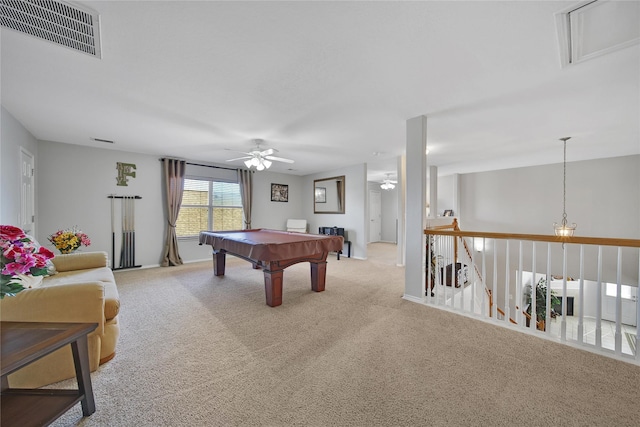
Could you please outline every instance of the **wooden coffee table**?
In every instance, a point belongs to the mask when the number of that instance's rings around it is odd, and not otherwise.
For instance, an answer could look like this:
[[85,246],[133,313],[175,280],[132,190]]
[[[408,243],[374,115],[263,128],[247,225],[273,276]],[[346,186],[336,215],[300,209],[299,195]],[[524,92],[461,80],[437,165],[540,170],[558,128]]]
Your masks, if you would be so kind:
[[[80,401],[82,406],[83,415],[87,416],[95,413],[95,405],[90,375],[87,335],[97,328],[98,323],[58,323],[36,322],[0,322],[0,351],[1,379],[0,402],[1,408],[0,423],[3,427],[16,426],[44,426],[51,423]],[[71,344],[78,386],[78,390],[32,389],[10,389],[8,383],[7,376],[13,372],[68,344]]]

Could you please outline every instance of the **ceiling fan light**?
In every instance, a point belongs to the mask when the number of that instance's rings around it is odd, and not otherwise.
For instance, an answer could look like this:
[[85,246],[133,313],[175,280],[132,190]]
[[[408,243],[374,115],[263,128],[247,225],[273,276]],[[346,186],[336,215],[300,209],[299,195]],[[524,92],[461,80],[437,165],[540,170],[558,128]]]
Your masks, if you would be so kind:
[[257,167],[260,163],[260,159],[257,157],[253,157],[251,160],[251,165]]
[[390,190],[396,187],[395,186],[395,185],[385,180],[385,181],[382,185],[381,183],[381,188],[385,190]]
[[251,168],[252,164],[252,160],[247,160],[244,162],[247,168]]
[[263,160],[262,163],[266,169],[270,168],[272,164],[272,162],[268,160]]

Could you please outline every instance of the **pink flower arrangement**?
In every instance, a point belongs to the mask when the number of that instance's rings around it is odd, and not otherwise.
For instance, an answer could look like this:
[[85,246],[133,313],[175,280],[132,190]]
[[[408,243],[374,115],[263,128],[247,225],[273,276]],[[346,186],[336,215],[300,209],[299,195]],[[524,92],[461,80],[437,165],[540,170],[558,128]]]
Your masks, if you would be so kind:
[[8,225],[0,225],[0,298],[4,298],[5,294],[12,296],[25,289],[20,283],[21,280],[19,275],[30,275],[35,276],[47,274],[47,261],[55,256],[49,249],[39,245],[35,240],[25,234],[22,229]]

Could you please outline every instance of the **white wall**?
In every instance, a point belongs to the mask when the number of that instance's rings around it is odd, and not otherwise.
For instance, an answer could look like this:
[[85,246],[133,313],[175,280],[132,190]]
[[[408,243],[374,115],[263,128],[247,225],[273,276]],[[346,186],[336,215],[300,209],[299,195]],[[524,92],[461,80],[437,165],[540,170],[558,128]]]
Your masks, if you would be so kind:
[[[561,222],[563,203],[562,196],[563,168],[561,163],[556,164],[460,175],[462,228],[468,230],[545,234],[553,234],[553,222]],[[569,222],[578,223],[576,235],[594,237],[640,238],[640,155],[620,157],[567,163],[567,196],[566,209]]]
[[[161,193],[161,164],[158,157],[132,153],[46,141],[40,141],[38,151],[39,165],[37,179],[38,219],[38,239],[43,244],[47,241],[46,237],[60,228],[77,226],[90,236],[93,244],[85,250],[107,251],[112,256],[111,203],[110,195],[137,195],[143,198],[135,202],[136,264],[149,265],[159,265],[164,244],[164,204]],[[116,186],[116,165],[117,161],[136,164],[136,178],[129,178],[128,186]],[[114,201],[115,215],[120,215],[120,201]]]
[[[144,266],[160,264],[166,229],[164,200],[162,192],[162,168],[158,157],[154,156],[51,142],[40,142],[39,155],[44,159],[38,181],[38,192],[41,232],[37,237],[42,242],[46,241],[46,236],[61,227],[78,226],[92,238],[91,250],[103,250],[111,254],[111,216],[109,194],[139,195],[143,199],[136,201],[136,263]],[[302,177],[268,172],[255,172],[254,177],[252,228],[270,228],[284,230],[287,218],[301,218],[302,192]],[[198,245],[197,239],[179,239],[180,255],[185,262],[211,258],[211,248]],[[136,163],[136,178],[130,178],[128,187],[116,187],[116,162]],[[289,185],[289,202],[271,202],[271,183]],[[228,175],[232,178],[236,174],[218,169],[190,167],[187,172],[191,175],[206,176],[216,172]]]
[[[368,230],[366,226],[368,205],[367,198],[366,163],[317,174],[304,176],[302,182],[304,195],[309,194],[307,199],[303,201],[303,219],[307,219],[310,232],[317,233],[320,226],[334,227],[344,227],[349,239],[352,243],[352,257],[363,259],[366,255],[367,234]],[[314,180],[332,177],[345,175],[345,214],[314,214],[313,199]],[[304,189],[308,189],[308,193]]]
[[[280,230],[286,230],[286,219],[305,219],[303,205],[307,203],[311,203],[311,188],[303,188],[304,178],[297,176],[264,171],[254,173],[253,178],[253,202],[255,207],[252,212],[252,228],[266,228]],[[271,184],[279,184],[288,185],[288,202],[277,202],[271,201]],[[317,233],[317,229],[310,229],[307,231]]]
[[[112,150],[41,141],[39,151],[41,159],[46,159],[37,180],[41,231],[37,238],[44,243],[47,235],[62,227],[78,226],[92,238],[92,244],[89,249],[107,251],[111,256],[111,223],[109,194],[138,195],[143,199],[136,201],[136,263],[145,266],[160,264],[166,231],[164,196],[162,192],[162,168],[158,157]],[[253,228],[285,229],[286,218],[301,217],[301,177],[267,172],[255,172],[254,177],[254,189],[252,223]],[[199,245],[197,239],[179,239],[179,253],[185,262],[210,258],[210,247]],[[237,179],[235,171],[187,165],[187,174],[193,176],[212,176],[232,180]],[[116,162],[136,163],[136,178],[130,178],[127,187],[116,187]],[[271,183],[289,184],[289,202],[270,202],[270,187]]]
[[37,141],[4,107],[0,107],[0,174],[1,178],[0,187],[0,223],[6,225],[12,225],[19,226],[20,204],[21,171],[20,164],[20,148],[23,147],[36,157],[36,169],[38,168],[37,149],[38,148]]
[[[103,148],[87,147],[48,141],[38,141],[2,107],[2,135],[1,144],[2,183],[0,187],[2,194],[1,220],[3,224],[16,224],[19,215],[20,193],[19,149],[22,145],[36,156],[36,236],[41,243],[49,246],[47,236],[60,228],[77,226],[90,236],[93,244],[85,250],[101,250],[112,254],[111,233],[111,194],[142,196],[136,203],[136,263],[145,266],[159,265],[161,259],[165,233],[165,204],[162,192],[162,168],[158,157]],[[363,164],[321,174],[303,177],[266,171],[254,173],[254,187],[252,221],[252,228],[285,229],[287,218],[308,219],[310,232],[317,233],[318,226],[345,226],[353,243],[352,253],[366,258],[365,209],[366,170]],[[313,214],[313,179],[339,175],[346,175],[346,214]],[[196,239],[179,240],[180,255],[185,262],[210,258],[210,248],[198,245]],[[116,162],[136,163],[136,178],[129,178],[128,186],[116,186]],[[271,183],[289,185],[289,202],[271,202]],[[197,175],[210,173],[190,166],[187,173]]]
[[394,189],[388,190],[383,190],[381,194],[382,210],[382,241],[387,242],[397,243],[397,230],[398,208],[397,198],[398,196],[398,185]]
[[[438,211],[434,215],[435,217],[439,216],[443,216],[444,210],[451,209],[455,209],[454,179],[454,175],[450,175],[446,176],[438,176],[437,197],[437,207]],[[460,213],[454,211],[454,216],[458,216]]]
[[[562,220],[562,164],[547,165],[460,175],[461,201],[461,230],[554,235],[553,224]],[[576,236],[640,239],[640,155],[629,156],[567,163],[567,214],[569,222],[577,223]],[[616,248],[605,247],[602,276],[604,281],[616,282]],[[621,279],[623,283],[638,283],[637,254],[634,262],[624,251]],[[567,264],[570,275],[576,276],[579,269],[579,246],[569,244]],[[562,274],[560,247],[554,247],[552,254],[552,274]],[[536,271],[546,271],[546,249],[539,244]],[[585,267],[585,279],[597,279],[597,264],[589,261]],[[586,247],[584,259],[595,260],[596,247]],[[511,259],[517,259],[517,246],[512,244],[510,255]],[[530,248],[524,248],[524,260],[531,260]],[[499,268],[498,281],[502,283],[504,272]],[[504,259],[500,258],[497,263],[502,266]],[[502,299],[502,289],[497,297]]]
[[[381,193],[381,241],[384,242],[397,243],[398,235],[397,236],[398,218],[398,184],[394,189],[388,190],[382,190],[379,183],[370,181],[368,183],[368,190],[377,191]],[[367,211],[369,208],[367,203],[367,205]]]

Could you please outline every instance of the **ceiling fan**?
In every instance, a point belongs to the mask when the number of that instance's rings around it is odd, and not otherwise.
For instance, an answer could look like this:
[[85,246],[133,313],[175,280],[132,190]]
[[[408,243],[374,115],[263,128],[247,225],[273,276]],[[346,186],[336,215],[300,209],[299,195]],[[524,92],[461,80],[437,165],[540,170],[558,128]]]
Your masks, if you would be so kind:
[[382,185],[381,183],[381,188],[385,190],[390,190],[394,188],[395,188],[395,184],[397,184],[397,181],[394,181],[390,179],[390,173],[386,173],[388,174],[384,174],[388,177],[385,179],[384,179]]
[[250,152],[239,152],[246,155],[245,156],[227,160],[228,162],[240,160],[245,160],[244,162],[247,168],[255,167],[259,171],[267,169],[272,165],[272,161],[277,161],[287,163],[294,163],[294,160],[273,156],[273,154],[278,152],[278,150],[271,148],[262,150],[260,146],[264,141],[260,139],[257,139],[253,141],[257,146]]

